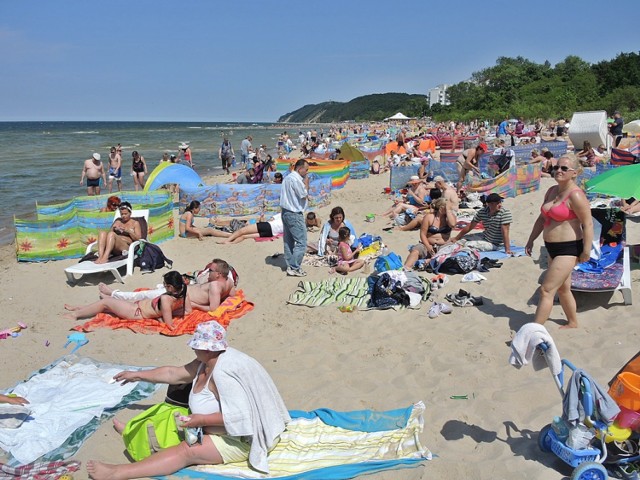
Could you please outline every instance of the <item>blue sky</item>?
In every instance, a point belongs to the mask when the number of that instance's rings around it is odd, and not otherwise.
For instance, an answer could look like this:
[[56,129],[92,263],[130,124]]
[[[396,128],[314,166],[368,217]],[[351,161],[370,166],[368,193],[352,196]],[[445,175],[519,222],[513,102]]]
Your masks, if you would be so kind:
[[0,5],[0,56],[3,68],[0,77],[0,121],[53,120],[271,121],[304,105],[330,100],[346,101],[362,95],[387,92],[426,93],[432,86],[466,80],[473,72],[493,65],[499,56],[521,56],[540,64],[547,60],[554,64],[573,54],[591,63],[614,58],[618,53],[640,50],[637,0],[607,2],[596,0],[548,2],[460,0],[456,1],[409,0],[405,1],[318,1],[114,0],[105,1],[83,0],[1,0]]

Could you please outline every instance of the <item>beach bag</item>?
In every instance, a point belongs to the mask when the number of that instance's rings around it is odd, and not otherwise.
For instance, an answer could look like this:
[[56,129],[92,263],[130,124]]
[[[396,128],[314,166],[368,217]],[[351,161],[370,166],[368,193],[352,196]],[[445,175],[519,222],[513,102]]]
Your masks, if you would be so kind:
[[374,267],[377,272],[382,272],[390,270],[398,270],[402,269],[403,265],[401,257],[394,252],[391,252],[387,255],[381,256],[375,261]]
[[134,265],[140,268],[143,273],[151,273],[158,269],[165,268],[163,267],[171,268],[173,264],[173,261],[167,258],[162,251],[157,245],[147,242],[141,242],[136,250],[136,257],[134,261]]
[[382,274],[377,279],[373,287],[369,306],[376,308],[388,308],[396,306],[409,306],[410,300],[408,293],[403,289],[400,282],[392,279],[388,274]]
[[511,158],[508,155],[508,150],[504,149],[502,153],[494,157],[494,160],[498,168],[498,174],[503,173],[509,166]]
[[182,441],[176,422],[176,416],[188,416],[188,408],[171,405],[167,403],[160,403],[146,410],[129,421],[126,425],[122,435],[125,446],[129,454],[135,461],[139,461],[162,449],[177,445]]
[[175,406],[179,406],[187,408],[192,387],[192,382],[180,384],[172,384],[168,385],[167,392],[165,398],[165,403]]

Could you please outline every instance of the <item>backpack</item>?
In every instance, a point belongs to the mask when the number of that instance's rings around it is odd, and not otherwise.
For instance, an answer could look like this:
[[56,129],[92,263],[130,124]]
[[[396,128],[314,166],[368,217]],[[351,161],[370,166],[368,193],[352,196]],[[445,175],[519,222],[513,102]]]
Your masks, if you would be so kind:
[[176,422],[176,416],[188,416],[188,408],[171,405],[167,403],[160,403],[146,410],[129,421],[124,428],[122,435],[125,446],[129,454],[135,461],[139,461],[162,449],[177,445],[182,441]]
[[402,269],[403,265],[401,257],[394,252],[390,252],[388,255],[384,255],[379,257],[375,262],[374,267],[377,272],[382,272],[390,270],[398,270]]
[[151,273],[158,269],[165,267],[170,268],[173,266],[173,261],[167,258],[162,251],[157,245],[147,242],[141,242],[136,250],[136,257],[134,261],[134,265],[140,268],[144,273]]
[[508,149],[503,149],[502,153],[494,157],[494,161],[498,168],[498,174],[502,173],[508,169],[510,163],[511,157],[508,156]]

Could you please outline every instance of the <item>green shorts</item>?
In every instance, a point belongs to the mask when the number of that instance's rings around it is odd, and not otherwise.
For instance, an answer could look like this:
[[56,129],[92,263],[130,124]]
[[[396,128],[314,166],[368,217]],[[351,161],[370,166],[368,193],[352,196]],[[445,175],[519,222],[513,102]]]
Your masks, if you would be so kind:
[[222,458],[224,464],[240,462],[246,461],[249,457],[250,445],[240,437],[225,435],[208,435],[211,439]]

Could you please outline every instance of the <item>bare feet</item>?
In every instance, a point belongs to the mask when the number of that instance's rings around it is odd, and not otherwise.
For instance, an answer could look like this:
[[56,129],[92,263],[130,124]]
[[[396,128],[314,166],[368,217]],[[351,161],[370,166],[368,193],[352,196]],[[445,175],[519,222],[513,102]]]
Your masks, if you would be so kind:
[[116,418],[114,418],[113,420],[113,424],[114,430],[121,435],[126,425],[125,423],[121,421]]
[[75,320],[74,321],[78,319],[76,315],[73,313],[68,313],[63,315],[63,318],[71,320]]
[[102,299],[102,296],[110,297],[113,293],[113,289],[109,288],[105,283],[100,282],[98,286],[101,297]]
[[68,304],[64,304],[64,306],[65,310],[70,311],[75,311],[80,309],[80,307],[79,306],[75,306]]
[[118,478],[116,474],[117,469],[115,465],[106,464],[101,462],[91,460],[87,462],[87,471],[90,477],[95,480],[99,480],[106,479],[113,480]]
[[219,240],[221,241],[217,241],[216,243],[221,245],[225,245],[231,243],[225,240]]
[[578,328],[578,324],[576,322],[575,324],[567,323],[567,324],[560,326],[559,329],[563,329]]

